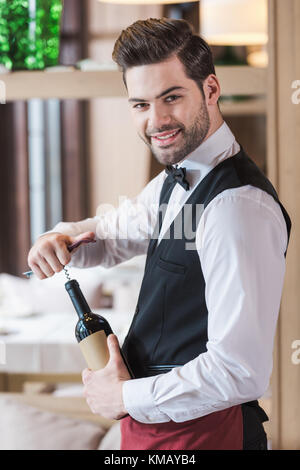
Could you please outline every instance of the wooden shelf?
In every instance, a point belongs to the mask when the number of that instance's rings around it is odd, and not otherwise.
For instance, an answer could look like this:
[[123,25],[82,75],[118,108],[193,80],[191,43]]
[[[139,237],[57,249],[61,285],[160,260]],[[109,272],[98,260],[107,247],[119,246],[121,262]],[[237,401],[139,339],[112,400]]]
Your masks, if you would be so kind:
[[224,116],[249,115],[260,115],[266,113],[266,99],[262,97],[260,98],[247,99],[244,101],[226,101],[220,103],[220,107],[221,111]]
[[[121,73],[117,70],[109,70],[91,72],[73,71],[30,71],[14,72],[0,75],[0,79],[5,83],[6,89],[6,101],[21,100],[25,100],[34,98],[47,99],[53,98],[64,99],[90,99],[102,97],[111,97],[126,96],[126,92],[122,80]],[[225,66],[216,68],[216,73],[220,81],[223,95],[231,95],[235,94],[242,95],[264,95],[266,92],[266,69],[256,68],[245,66],[234,66],[230,67]]]
[[6,101],[19,100],[25,100],[33,98],[48,99],[52,98],[65,99],[88,99],[100,97],[115,96],[125,96],[125,91],[123,88],[121,75],[118,71],[110,70],[95,72],[69,71],[47,72],[49,71],[30,71],[14,72],[0,76],[0,79],[4,81],[6,86]]

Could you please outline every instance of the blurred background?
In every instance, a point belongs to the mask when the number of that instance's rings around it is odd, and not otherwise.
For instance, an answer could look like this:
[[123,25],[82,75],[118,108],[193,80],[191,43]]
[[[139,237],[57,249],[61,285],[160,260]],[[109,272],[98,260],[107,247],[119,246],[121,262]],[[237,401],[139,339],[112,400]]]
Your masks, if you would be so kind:
[[[297,89],[300,85],[300,65],[298,48],[300,43],[300,6],[298,0],[208,0],[186,2],[119,1],[77,0],[25,0],[0,0],[0,81],[5,84],[6,102],[0,105],[0,210],[1,216],[0,253],[0,339],[5,343],[7,360],[0,375],[0,386],[3,390],[20,391],[25,380],[17,378],[21,374],[75,374],[75,382],[82,364],[73,349],[73,326],[64,339],[61,332],[55,336],[53,332],[59,325],[59,314],[64,312],[67,325],[72,309],[65,295],[63,274],[42,283],[36,279],[26,280],[20,276],[27,268],[28,251],[38,236],[60,221],[77,221],[98,214],[102,203],[118,205],[120,196],[133,197],[162,169],[139,138],[131,122],[126,96],[121,77],[111,57],[114,43],[121,31],[138,19],[165,17],[186,19],[210,43],[222,88],[221,107],[225,120],[242,146],[272,182],[292,219],[293,227],[287,262],[287,274],[274,351],[274,370],[270,389],[264,398],[264,406],[271,419],[266,425],[270,448],[300,449],[300,408],[297,389],[300,385],[300,359],[292,360],[300,333],[298,281],[300,277],[298,262],[299,179],[300,109]],[[100,267],[86,272],[72,270],[72,275],[79,279],[92,307],[105,315],[122,339],[125,335],[134,310],[143,271],[144,258],[140,257],[107,272]],[[56,367],[62,350],[56,347],[59,341],[69,347],[66,357],[78,366],[63,365]],[[49,325],[41,347],[41,329],[48,321]],[[26,364],[17,365],[19,355],[28,354]],[[51,351],[53,361],[48,363],[47,351]],[[33,332],[30,337],[23,336],[24,330]],[[49,317],[58,319],[54,326]]]

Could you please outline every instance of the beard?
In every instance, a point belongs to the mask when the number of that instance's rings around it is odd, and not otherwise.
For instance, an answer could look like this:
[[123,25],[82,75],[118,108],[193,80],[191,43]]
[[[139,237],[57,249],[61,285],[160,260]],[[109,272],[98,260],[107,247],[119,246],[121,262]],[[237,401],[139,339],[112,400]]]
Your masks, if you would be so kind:
[[[210,128],[210,120],[207,108],[205,103],[203,103],[193,123],[187,128],[181,123],[175,120],[173,123],[156,130],[154,129],[147,133],[148,140],[140,136],[142,139],[150,149],[153,155],[160,164],[166,165],[178,163],[184,159],[198,147],[204,140]],[[171,144],[160,149],[151,144],[151,134],[162,132],[175,129],[180,129],[179,138],[181,139],[181,143],[176,145]]]

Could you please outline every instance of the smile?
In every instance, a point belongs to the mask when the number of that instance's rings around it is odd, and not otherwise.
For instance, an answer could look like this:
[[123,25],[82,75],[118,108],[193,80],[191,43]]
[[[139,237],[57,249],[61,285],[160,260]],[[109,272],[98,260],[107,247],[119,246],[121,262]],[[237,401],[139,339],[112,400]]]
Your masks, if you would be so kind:
[[159,144],[159,146],[163,146],[168,145],[174,141],[179,133],[181,132],[181,129],[177,129],[179,130],[176,130],[167,134],[162,135],[158,136],[151,136],[152,140]]

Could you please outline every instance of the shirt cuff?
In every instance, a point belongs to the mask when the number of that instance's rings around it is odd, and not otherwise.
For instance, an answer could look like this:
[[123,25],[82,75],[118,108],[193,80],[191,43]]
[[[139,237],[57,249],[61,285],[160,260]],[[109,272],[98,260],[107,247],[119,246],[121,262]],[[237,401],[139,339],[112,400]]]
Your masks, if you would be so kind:
[[157,376],[144,378],[128,380],[129,381],[124,382],[122,389],[124,406],[126,410],[133,419],[142,423],[148,424],[169,422],[170,418],[165,414],[161,412],[155,403],[153,395],[153,390]]

